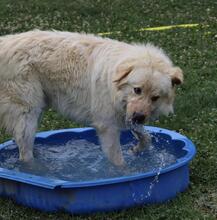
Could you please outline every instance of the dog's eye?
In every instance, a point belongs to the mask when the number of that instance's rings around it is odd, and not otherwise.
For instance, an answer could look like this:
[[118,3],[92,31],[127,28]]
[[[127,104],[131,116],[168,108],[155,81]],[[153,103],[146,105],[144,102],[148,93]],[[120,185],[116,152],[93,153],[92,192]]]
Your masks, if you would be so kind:
[[150,99],[154,102],[156,101],[161,97],[159,96],[154,96]]
[[142,91],[141,88],[137,87],[135,89],[134,87],[134,92],[138,95],[140,95]]

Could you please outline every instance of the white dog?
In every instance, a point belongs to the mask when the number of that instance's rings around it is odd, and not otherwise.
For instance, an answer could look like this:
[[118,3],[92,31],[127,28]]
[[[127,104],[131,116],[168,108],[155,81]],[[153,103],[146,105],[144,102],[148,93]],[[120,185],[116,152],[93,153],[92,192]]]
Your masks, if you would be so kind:
[[35,133],[38,125],[38,120],[45,107],[51,107],[67,117],[78,122],[90,124],[95,127],[99,136],[103,150],[111,162],[121,166],[124,162],[121,151],[119,138],[120,130],[134,124],[142,124],[146,121],[161,114],[167,115],[173,111],[174,89],[175,84],[180,84],[183,80],[182,72],[179,67],[174,67],[172,63],[162,50],[149,44],[145,45],[130,44],[85,34],[63,32],[35,31],[0,37],[0,125],[13,136],[19,148],[19,155],[21,160],[28,161],[33,158],[33,146]]

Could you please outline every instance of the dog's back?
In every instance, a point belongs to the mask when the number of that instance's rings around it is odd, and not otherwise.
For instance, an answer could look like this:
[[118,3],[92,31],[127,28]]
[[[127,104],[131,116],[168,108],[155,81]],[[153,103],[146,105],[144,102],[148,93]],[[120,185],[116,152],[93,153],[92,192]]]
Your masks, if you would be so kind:
[[[11,101],[5,101],[5,99],[16,100],[15,102],[25,106],[37,106],[44,107],[45,102],[63,114],[79,121],[86,117],[88,119],[90,110],[91,80],[90,69],[88,61],[89,54],[95,45],[99,43],[102,39],[91,35],[63,32],[37,31],[33,31],[19,34],[5,36],[0,38],[0,82],[1,86],[0,91],[0,117],[6,113],[1,113],[4,109],[4,105],[10,105]],[[73,106],[73,111],[69,106]],[[8,124],[7,122],[2,124]],[[5,127],[11,127],[8,125]]]

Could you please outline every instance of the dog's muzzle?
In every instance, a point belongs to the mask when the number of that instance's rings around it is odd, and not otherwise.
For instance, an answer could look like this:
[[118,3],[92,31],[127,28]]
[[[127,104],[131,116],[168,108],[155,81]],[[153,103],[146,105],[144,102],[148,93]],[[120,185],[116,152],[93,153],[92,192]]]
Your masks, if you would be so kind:
[[135,112],[134,111],[132,118],[132,122],[135,124],[143,124],[145,121],[146,117],[143,113]]

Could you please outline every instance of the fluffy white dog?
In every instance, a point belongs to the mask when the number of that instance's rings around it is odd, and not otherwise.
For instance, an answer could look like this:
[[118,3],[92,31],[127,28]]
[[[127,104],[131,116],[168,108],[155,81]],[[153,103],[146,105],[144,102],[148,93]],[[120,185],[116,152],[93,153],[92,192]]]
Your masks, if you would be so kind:
[[119,140],[120,130],[129,127],[133,124],[142,124],[146,121],[161,114],[167,115],[173,111],[173,105],[175,85],[182,83],[183,77],[181,69],[174,66],[166,54],[160,49],[149,44],[145,45],[130,44],[86,34],[50,31],[40,31],[36,30],[24,33],[0,37],[0,125],[13,136],[19,148],[19,155],[21,160],[28,161],[33,158],[33,150],[34,138],[40,116],[45,107],[51,107],[65,116],[78,122],[90,124],[95,127],[99,136],[103,151],[114,164],[120,165],[124,163]]

